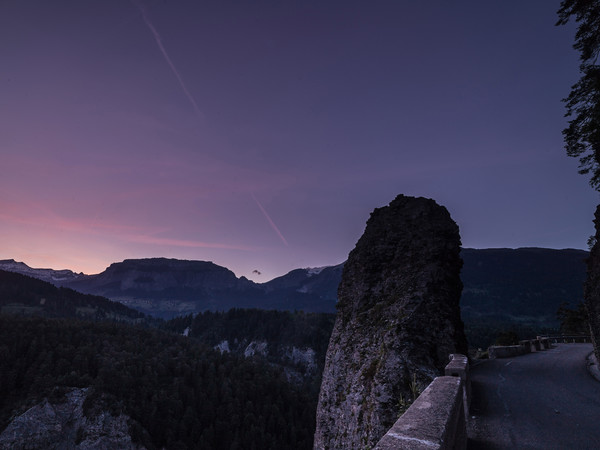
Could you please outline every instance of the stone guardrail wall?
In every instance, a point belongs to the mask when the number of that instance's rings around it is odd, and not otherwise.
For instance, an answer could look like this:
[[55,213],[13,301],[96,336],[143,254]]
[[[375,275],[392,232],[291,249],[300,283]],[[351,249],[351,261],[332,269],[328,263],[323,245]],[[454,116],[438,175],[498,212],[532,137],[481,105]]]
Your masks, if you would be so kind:
[[488,348],[488,355],[490,359],[499,358],[507,358],[549,349],[553,343],[563,342],[564,343],[584,343],[591,342],[590,336],[572,335],[564,335],[560,336],[538,336],[536,339],[519,341],[519,345],[507,346],[492,346]]
[[589,335],[563,335],[551,336],[543,336],[546,338],[552,343],[592,343],[591,336]]
[[420,449],[466,449],[467,440],[466,423],[471,394],[468,359],[465,355],[452,354],[450,363],[445,367],[445,376],[435,378],[378,443],[373,450]]
[[[468,358],[463,355],[451,354],[449,363],[445,369],[445,376],[437,377],[421,394],[378,443],[373,450],[426,450],[466,449],[467,443],[466,421],[468,416],[471,397],[471,387]],[[498,358],[511,357],[549,349],[553,343],[564,342],[568,343],[583,342],[591,342],[590,336],[574,336],[539,336],[535,339],[519,341],[519,345],[509,346],[493,346],[488,348],[489,358]]]

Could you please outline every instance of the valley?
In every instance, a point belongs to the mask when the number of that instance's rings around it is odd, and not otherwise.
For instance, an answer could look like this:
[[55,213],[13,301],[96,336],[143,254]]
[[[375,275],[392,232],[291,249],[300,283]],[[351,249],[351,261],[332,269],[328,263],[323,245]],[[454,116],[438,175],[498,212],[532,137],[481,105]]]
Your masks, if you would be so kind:
[[[9,270],[42,279],[60,287],[67,287],[80,292],[109,298],[150,316],[165,319],[208,311],[226,311],[233,308],[334,313],[344,263],[320,269],[297,269],[265,283],[255,283],[211,262],[152,258],[153,259],[129,260],[112,264],[102,273],[95,275],[83,275],[64,270],[32,269],[25,264],[9,260],[0,261],[0,270]],[[491,344],[499,332],[514,329],[518,334],[529,335],[558,327],[557,311],[561,305],[574,309],[583,297],[583,285],[586,274],[585,261],[588,255],[587,251],[570,249],[519,248],[515,249],[462,249],[463,267],[461,273],[463,288],[461,299],[461,312],[470,346],[483,348]]]
[[[78,416],[79,424],[63,437],[43,426],[36,435],[42,448],[56,442],[66,445],[100,439],[99,435],[86,433],[104,423],[117,428],[129,423],[126,441],[111,441],[104,444],[124,448],[190,448],[234,448],[242,442],[255,442],[258,448],[311,448],[315,424],[315,411],[327,347],[335,318],[335,305],[343,264],[318,270],[299,269],[259,285],[210,262],[155,259],[116,262],[99,275],[85,275],[63,270],[34,269],[12,260],[0,261],[0,391],[0,430],[36,423],[36,411],[52,408],[58,418],[63,410]],[[581,299],[587,253],[580,250],[522,249],[463,249],[461,313],[470,347],[485,347],[506,330],[529,335],[559,326],[556,311],[560,305],[575,307]],[[0,448],[11,448],[9,434],[0,434]],[[184,423],[176,423],[179,417],[185,417]]]

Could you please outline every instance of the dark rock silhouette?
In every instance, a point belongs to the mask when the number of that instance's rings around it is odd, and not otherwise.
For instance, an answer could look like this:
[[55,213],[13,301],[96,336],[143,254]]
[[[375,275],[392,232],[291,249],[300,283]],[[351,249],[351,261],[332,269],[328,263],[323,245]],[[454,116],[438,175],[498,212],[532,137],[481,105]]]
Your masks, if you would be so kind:
[[600,205],[598,205],[595,214],[595,218],[594,222],[596,231],[595,238],[595,244],[591,250],[588,260],[588,275],[584,290],[584,301],[588,314],[591,336],[596,357],[600,362],[600,268]]
[[429,199],[408,197],[400,195],[386,207],[376,209],[371,215],[365,231],[346,262],[338,292],[338,313],[329,346],[320,394],[314,448],[319,449],[361,449],[374,446],[400,414],[400,406],[412,397],[417,385],[423,388],[436,376],[441,374],[450,353],[463,353],[468,351],[460,314],[459,303],[462,287],[459,231],[446,209]]

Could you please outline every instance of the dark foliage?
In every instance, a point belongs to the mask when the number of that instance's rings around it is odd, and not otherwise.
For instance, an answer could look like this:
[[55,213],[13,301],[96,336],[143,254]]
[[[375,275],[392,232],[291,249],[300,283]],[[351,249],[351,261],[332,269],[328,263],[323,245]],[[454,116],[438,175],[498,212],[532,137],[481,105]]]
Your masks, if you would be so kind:
[[588,335],[590,332],[588,317],[584,302],[580,302],[573,308],[569,308],[567,304],[562,304],[557,311],[557,316],[560,321],[560,333],[568,335],[574,335],[581,334]]
[[510,332],[517,336],[517,341],[534,338],[539,335],[552,335],[557,334],[558,329],[537,324],[522,324],[515,320],[511,321],[500,320],[496,321],[492,320],[474,321],[465,322],[465,332],[468,338],[470,348],[486,350],[490,345],[495,345],[498,339]]
[[581,77],[577,83],[572,86],[569,96],[564,100],[566,104],[566,117],[572,117],[567,128],[562,131],[568,156],[580,158],[580,174],[586,174],[591,173],[590,183],[596,190],[600,190],[600,65],[598,65],[598,57],[600,50],[600,2],[596,0],[562,0],[558,15],[559,19],[556,25],[564,25],[571,19],[575,19],[578,25],[573,47],[580,52],[580,71]]
[[207,344],[213,346],[226,339],[230,341],[262,340],[275,344],[279,343],[300,348],[311,347],[316,353],[324,356],[335,317],[333,314],[296,312],[284,311],[234,308],[225,313],[207,312],[173,319],[165,323],[165,328],[172,331],[181,332],[186,328],[190,327],[189,336],[198,339]]
[[[164,323],[164,329],[181,334],[187,329],[188,336],[212,347],[227,340],[231,353],[243,354],[247,345],[252,342],[265,342],[267,346],[266,362],[292,370],[301,375],[305,390],[317,398],[328,344],[335,319],[335,314],[313,313],[251,309],[233,309],[223,313],[208,312],[176,318]],[[307,367],[294,362],[290,355],[291,348],[310,349],[315,352],[316,369],[307,372]]]
[[4,429],[11,415],[52,394],[57,386],[92,387],[92,393],[83,408],[91,408],[98,400],[110,404],[114,412],[123,411],[133,418],[132,437],[150,448],[259,449],[311,448],[314,430],[316,399],[291,386],[280,371],[259,362],[213,351],[187,338],[159,331],[112,323],[96,323],[57,319],[27,318],[0,315],[0,429]]
[[519,341],[519,336],[515,330],[511,330],[509,331],[504,331],[499,334],[495,341],[495,345],[502,346],[506,346],[517,345]]

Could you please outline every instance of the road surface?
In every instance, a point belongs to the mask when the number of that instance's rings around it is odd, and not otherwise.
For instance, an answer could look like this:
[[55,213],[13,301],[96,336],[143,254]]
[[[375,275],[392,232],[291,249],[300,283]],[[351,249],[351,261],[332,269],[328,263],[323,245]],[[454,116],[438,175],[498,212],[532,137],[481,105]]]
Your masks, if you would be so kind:
[[592,351],[592,344],[557,344],[553,349],[511,358],[486,360],[472,367],[472,402],[470,412],[468,450],[491,449],[561,449],[600,449],[600,382],[589,373],[585,359]]

